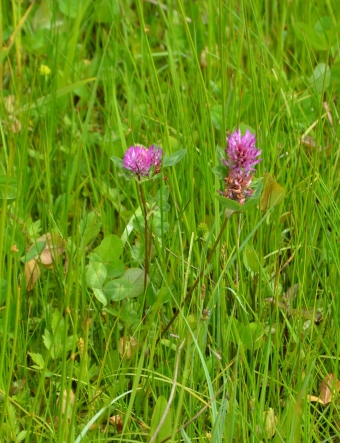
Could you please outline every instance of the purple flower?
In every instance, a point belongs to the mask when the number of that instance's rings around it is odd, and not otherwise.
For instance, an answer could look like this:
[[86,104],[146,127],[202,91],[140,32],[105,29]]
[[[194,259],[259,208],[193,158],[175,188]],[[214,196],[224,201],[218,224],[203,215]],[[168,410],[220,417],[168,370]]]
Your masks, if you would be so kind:
[[136,174],[139,176],[147,176],[150,170],[151,166],[149,151],[145,147],[141,146],[132,146],[124,153],[123,163],[123,167]]
[[155,173],[159,172],[161,168],[162,158],[162,149],[154,145],[148,148],[141,145],[135,145],[137,146],[132,146],[125,152],[123,160],[123,167],[137,175],[139,177],[145,177],[149,175],[150,170],[153,165],[155,166]]
[[153,145],[149,147],[149,151],[150,159],[152,165],[155,165],[155,173],[161,172],[160,171],[162,162],[162,158],[163,152],[161,148],[155,145]]
[[240,129],[234,132],[227,138],[228,146],[226,150],[228,157],[228,161],[224,161],[226,165],[230,168],[241,168],[245,172],[254,171],[256,170],[252,167],[262,161],[256,158],[263,152],[255,147],[256,137],[247,129],[245,134],[242,138]]
[[247,129],[245,134],[242,138],[240,130],[234,132],[227,138],[228,146],[226,149],[228,159],[223,161],[229,168],[228,176],[224,178],[225,184],[225,191],[220,193],[227,198],[237,201],[241,204],[245,203],[246,197],[250,197],[254,191],[250,186],[253,178],[254,166],[259,163],[263,159],[256,158],[263,152],[255,147],[256,137],[251,133]]

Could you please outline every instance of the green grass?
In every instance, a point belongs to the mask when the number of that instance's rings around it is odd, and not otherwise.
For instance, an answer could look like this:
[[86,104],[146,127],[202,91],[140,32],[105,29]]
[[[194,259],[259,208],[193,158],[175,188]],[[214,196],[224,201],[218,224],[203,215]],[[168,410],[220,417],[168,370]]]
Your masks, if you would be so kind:
[[[317,2],[184,0],[41,1],[24,16],[30,2],[1,1],[0,38],[2,46],[0,61],[1,108],[0,193],[0,270],[2,281],[0,312],[0,433],[2,442],[148,442],[158,426],[170,397],[174,397],[156,443],[171,435],[171,441],[327,442],[340,440],[340,404],[337,388],[326,405],[310,401],[308,395],[320,395],[320,385],[331,374],[338,380],[340,317],[338,298],[340,270],[339,239],[339,99],[340,79],[338,6],[335,0]],[[216,147],[226,148],[226,134],[241,125],[254,128],[263,158],[256,175],[268,183],[259,203],[243,214],[232,214],[210,263],[206,261],[224,222],[224,210],[216,196],[222,185],[211,170],[219,164]],[[167,155],[186,148],[186,156],[172,168],[164,169],[160,178],[144,184],[146,196],[169,191],[168,212],[162,201],[161,210],[148,216],[152,227],[150,273],[147,291],[141,290],[144,265],[144,235],[139,187],[109,160],[113,156],[122,158],[127,147],[136,144],[160,144]],[[137,296],[101,304],[89,283],[90,260],[104,238],[113,239],[104,261],[115,260],[113,268],[135,269]],[[61,255],[54,252],[49,269],[38,264],[42,275],[30,282],[27,262],[40,254],[43,243],[35,241],[46,233],[53,233],[52,247],[59,243]],[[162,332],[204,267],[204,276],[164,338]],[[280,186],[269,187],[268,177],[268,173],[285,191],[284,199],[275,205],[275,188],[282,195]],[[49,75],[42,75],[42,64],[50,69]],[[113,424],[119,415],[123,427]]]

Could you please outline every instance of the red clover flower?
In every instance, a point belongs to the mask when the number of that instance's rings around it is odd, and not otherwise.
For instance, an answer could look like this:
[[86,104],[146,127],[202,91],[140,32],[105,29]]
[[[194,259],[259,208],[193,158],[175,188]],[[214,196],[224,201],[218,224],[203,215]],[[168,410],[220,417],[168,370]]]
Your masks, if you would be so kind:
[[155,173],[160,172],[163,154],[162,149],[154,145],[148,148],[141,145],[136,145],[128,148],[124,155],[123,162],[123,167],[128,170],[132,172],[140,177],[145,177],[149,175],[150,170],[152,166],[155,166]]
[[246,197],[250,197],[254,190],[250,187],[253,177],[255,169],[254,166],[259,163],[263,159],[256,158],[263,152],[255,147],[256,137],[247,129],[245,134],[242,138],[240,128],[238,131],[234,131],[227,139],[228,145],[226,151],[228,159],[223,161],[229,169],[228,176],[224,178],[225,184],[225,191],[220,193],[225,197],[236,201],[241,204],[244,204]]

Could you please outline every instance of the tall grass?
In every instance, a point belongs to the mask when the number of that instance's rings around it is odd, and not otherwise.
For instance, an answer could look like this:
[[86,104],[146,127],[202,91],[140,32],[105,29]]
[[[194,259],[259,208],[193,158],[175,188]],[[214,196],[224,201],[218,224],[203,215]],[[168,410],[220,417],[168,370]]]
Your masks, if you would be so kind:
[[[316,3],[280,1],[106,1],[44,1],[33,6],[23,21],[30,2],[1,2],[0,36],[2,40],[1,73],[0,231],[0,269],[2,280],[0,315],[0,441],[50,442],[149,441],[156,429],[173,389],[174,397],[157,442],[171,436],[171,441],[249,441],[322,442],[339,440],[338,387],[324,406],[308,396],[319,397],[322,381],[324,392],[330,374],[339,379],[339,252],[338,243],[339,147],[339,48],[337,2],[330,0]],[[144,268],[143,232],[133,218],[142,212],[137,186],[110,161],[110,156],[122,157],[128,146],[160,144],[167,155],[186,148],[186,157],[173,168],[164,170],[161,178],[145,185],[147,193],[153,196],[168,187],[170,211],[161,213],[160,231],[153,230],[149,286],[144,295],[102,305],[88,284],[87,271],[91,253],[110,233],[122,238],[124,268]],[[224,221],[224,209],[216,197],[222,185],[211,171],[219,162],[215,147],[226,147],[226,133],[246,124],[255,130],[263,159],[256,169],[267,185],[259,203],[244,214],[232,214],[211,263],[206,260]],[[40,255],[26,256],[29,247],[37,248],[36,239],[49,232],[61,239],[63,254],[54,257],[49,270],[41,266],[28,269],[24,262]],[[167,334],[161,334],[204,267],[204,276]],[[317,27],[316,39],[301,23]],[[15,29],[13,46],[7,45]],[[143,320],[144,299],[148,313]],[[268,173],[275,184],[269,188]]]

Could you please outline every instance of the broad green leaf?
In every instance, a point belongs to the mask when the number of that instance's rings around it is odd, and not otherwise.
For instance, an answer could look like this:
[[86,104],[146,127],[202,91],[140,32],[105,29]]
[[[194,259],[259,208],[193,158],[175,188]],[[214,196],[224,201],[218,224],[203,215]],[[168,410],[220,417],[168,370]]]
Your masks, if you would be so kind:
[[114,278],[118,277],[122,275],[124,271],[124,265],[123,261],[117,258],[114,258],[106,263],[107,273],[107,277],[110,278]]
[[102,303],[105,307],[107,304],[107,300],[105,296],[105,295],[101,289],[95,288],[93,290],[94,294],[98,301]]
[[96,2],[94,2],[95,16],[96,20],[100,23],[106,23],[110,24],[114,21],[114,16],[120,14],[120,9],[119,5],[118,0],[96,0]]
[[4,200],[5,199],[9,203],[13,202],[16,199],[17,195],[17,179],[14,177],[8,177],[5,175],[0,175],[0,200]]
[[105,280],[107,277],[107,270],[105,264],[96,262],[89,264],[86,274],[86,282],[90,287],[94,288],[101,289]]
[[132,286],[132,289],[129,295],[130,298],[141,296],[144,292],[144,271],[138,268],[130,268],[125,271],[122,277],[124,279],[128,281],[129,281]]
[[6,175],[0,175],[0,185],[6,185],[8,182],[8,185],[17,186],[18,183],[16,178],[14,177],[9,177]]
[[248,271],[255,273],[255,274],[260,272],[262,268],[262,267],[258,254],[252,246],[246,246],[243,253],[243,261]]
[[186,155],[186,149],[180,149],[169,156],[165,156],[163,159],[163,168],[174,166],[176,164]]
[[118,168],[123,169],[123,161],[122,159],[115,156],[112,156],[111,159]]
[[58,5],[61,13],[68,17],[72,18],[76,18],[77,16],[78,10],[81,4],[81,0],[57,0]]
[[329,67],[329,66],[324,63],[319,63],[315,68],[312,75],[309,79],[310,84],[314,86],[315,86],[317,92],[320,93],[327,89],[330,84],[331,78],[331,71]]
[[248,125],[244,123],[240,123],[239,128],[241,132],[242,137],[243,136],[245,135],[247,130],[253,134],[257,133],[256,132],[255,129]]
[[212,171],[217,178],[222,181],[224,178],[228,176],[228,170],[226,166],[222,165],[218,165],[213,168]]
[[217,195],[216,197],[222,205],[224,207],[227,209],[237,212],[242,212],[242,205],[235,201],[224,197],[220,195]]
[[[157,400],[152,416],[151,422],[150,433],[149,432],[150,438],[153,436],[163,416],[166,409],[167,403],[166,399],[162,395]],[[172,434],[172,413],[171,409],[170,409],[158,434],[155,440],[154,439],[155,443],[159,443],[170,435]]]
[[94,252],[100,256],[104,261],[109,261],[115,258],[119,258],[122,253],[123,249],[123,243],[121,239],[115,235],[111,234],[103,239],[101,243],[98,247],[94,249]]
[[23,430],[21,431],[20,431],[18,435],[17,435],[15,440],[16,442],[20,442],[24,440],[24,438],[25,440],[28,432],[27,430]]
[[282,202],[285,196],[285,189],[278,183],[274,179],[270,174],[264,174],[264,190],[261,199],[261,209],[265,212],[272,207],[277,205]]
[[162,201],[163,206],[168,200],[169,198],[169,187],[167,186],[162,186],[159,190],[156,195],[156,201],[160,207]]
[[234,329],[233,332],[233,337],[232,341],[237,344],[241,341],[245,348],[255,350],[261,347],[263,343],[263,338],[265,334],[264,328],[261,323],[257,322],[253,322],[245,325],[239,321],[234,317],[233,322]]
[[113,280],[107,283],[103,289],[103,292],[108,299],[115,301],[119,301],[129,297],[130,294],[133,288],[132,284],[127,280],[123,278],[119,279]]
[[321,33],[316,31],[313,27],[305,23],[301,22],[296,22],[293,26],[296,35],[298,39],[304,42],[308,41],[314,49],[321,50],[328,50],[329,44],[325,33]]
[[216,105],[212,106],[210,113],[213,125],[216,129],[220,131],[222,123],[222,112],[223,110],[222,105]]
[[33,353],[29,352],[29,354],[32,359],[36,365],[37,366],[31,366],[34,367],[36,369],[43,369],[45,364],[44,360],[41,354],[37,353]]
[[79,232],[82,238],[82,245],[85,246],[89,243],[90,243],[93,238],[97,236],[100,230],[101,226],[100,222],[97,221],[97,215],[93,212],[91,212],[85,216],[85,218],[80,221],[79,230]]
[[256,187],[254,188],[254,192],[252,196],[246,200],[246,202],[242,205],[239,203],[233,200],[224,197],[220,195],[217,195],[216,198],[221,202],[224,207],[231,211],[236,212],[245,212],[251,207],[257,204],[258,199],[261,193],[263,185],[261,181],[257,179]]
[[226,159],[226,152],[225,148],[220,147],[222,146],[217,145],[216,148],[216,154],[218,159],[221,160]]

